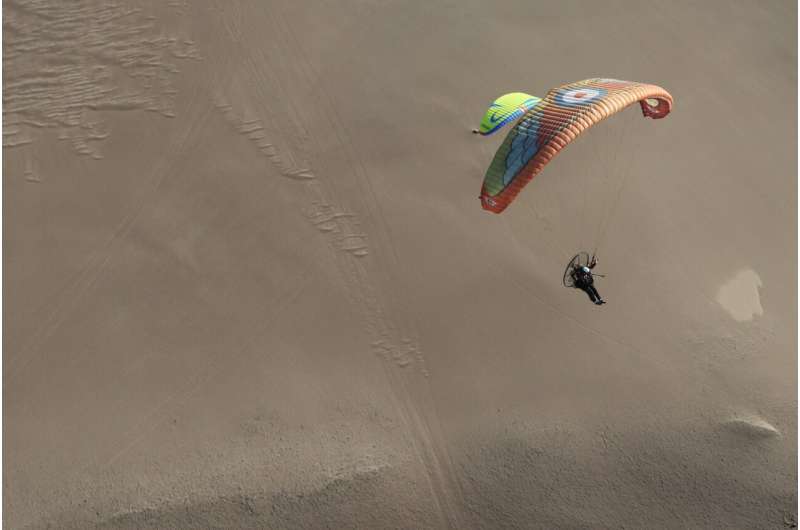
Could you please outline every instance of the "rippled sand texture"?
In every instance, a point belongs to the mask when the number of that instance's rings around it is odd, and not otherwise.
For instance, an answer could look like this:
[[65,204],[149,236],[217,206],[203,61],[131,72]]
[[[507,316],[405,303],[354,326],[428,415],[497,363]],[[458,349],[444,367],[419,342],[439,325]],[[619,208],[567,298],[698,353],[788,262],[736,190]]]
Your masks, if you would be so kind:
[[[45,1],[4,1],[3,182],[4,200],[4,523],[6,528],[783,528],[796,524],[796,484],[796,8],[788,3],[656,2],[427,2]],[[477,197],[484,170],[501,138],[478,138],[469,133],[493,97],[517,89],[540,95],[554,85],[598,75],[658,83],[675,95],[675,112],[657,123],[627,112],[574,144],[500,217],[481,211]],[[602,309],[560,285],[564,265],[575,252],[599,243]],[[618,179],[606,162],[618,159],[630,174],[614,208]]]
[[177,91],[172,81],[178,72],[177,61],[199,57],[194,42],[159,33],[154,15],[143,15],[141,8],[114,3],[7,1],[8,9],[3,31],[10,42],[3,49],[4,70],[3,147],[14,147],[35,141],[39,129],[57,129],[59,140],[68,141],[78,154],[98,158],[102,156],[98,143],[108,137],[109,129],[101,113],[94,115],[91,111],[148,111],[174,118],[174,101]]

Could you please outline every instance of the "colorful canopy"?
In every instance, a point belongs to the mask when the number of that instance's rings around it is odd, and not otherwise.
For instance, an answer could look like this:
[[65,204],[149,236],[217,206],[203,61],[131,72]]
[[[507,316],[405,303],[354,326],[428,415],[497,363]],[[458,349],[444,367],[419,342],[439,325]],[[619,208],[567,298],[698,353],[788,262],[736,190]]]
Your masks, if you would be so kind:
[[[573,83],[550,90],[543,100],[534,105],[510,131],[496,153],[486,173],[480,196],[482,208],[500,214],[510,204],[525,185],[535,176],[563,149],[579,135],[597,123],[639,101],[644,116],[656,119],[665,117],[672,108],[672,97],[665,89],[654,85],[610,79],[596,78]],[[484,127],[485,118],[481,125],[481,132]],[[498,115],[497,122],[503,121]]]

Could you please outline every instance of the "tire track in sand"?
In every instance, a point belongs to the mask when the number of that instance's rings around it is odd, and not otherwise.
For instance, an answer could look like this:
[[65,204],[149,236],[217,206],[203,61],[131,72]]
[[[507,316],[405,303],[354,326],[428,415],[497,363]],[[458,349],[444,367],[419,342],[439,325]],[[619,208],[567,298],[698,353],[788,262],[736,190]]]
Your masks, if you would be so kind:
[[[306,87],[319,87],[319,77],[303,54],[301,45],[277,6],[272,10],[269,30],[275,36],[276,46],[268,52],[256,46],[246,47],[246,33],[241,26],[249,19],[226,11],[237,6],[220,7],[222,19],[232,38],[243,46],[242,59],[248,66],[246,74],[253,77],[246,86],[260,91],[257,100],[278,102],[260,111],[237,109],[229,102],[242,100],[242,107],[247,106],[247,97],[219,93],[215,105],[235,130],[249,141],[287,181],[292,180],[302,189],[304,214],[308,220],[326,239],[351,302],[360,310],[374,340],[370,348],[381,360],[395,406],[426,475],[443,527],[462,528],[463,495],[449,456],[431,394],[424,356],[413,320],[407,319],[402,301],[386,285],[396,284],[400,263],[367,171],[360,159],[352,139],[337,112],[335,102],[323,89],[317,92],[321,101],[314,105],[304,105],[293,99],[303,97],[288,86],[294,82]],[[324,154],[319,135],[334,143],[362,199],[351,194],[343,198],[334,181],[314,169],[326,166],[319,161]],[[325,124],[324,130],[310,131],[307,124]],[[234,20],[233,27],[227,26],[228,15]],[[369,220],[369,229],[362,227],[362,220]],[[229,80],[227,85],[231,91],[236,92]]]
[[[32,143],[39,135],[36,131],[42,129],[59,129],[58,141],[69,140],[76,154],[94,159],[103,158],[96,144],[110,136],[101,113],[106,110],[152,112],[167,117],[176,117],[177,81],[181,75],[176,62],[187,59],[200,60],[193,41],[175,38],[141,9],[110,3],[99,7],[85,1],[55,5],[42,0],[15,0],[10,2],[4,29],[15,37],[2,51],[12,79],[3,95],[3,147],[8,148]],[[29,336],[20,338],[14,352],[6,355],[4,381],[11,381],[30,365],[46,343],[92,288],[136,222],[153,200],[175,163],[163,158],[156,162],[127,214],[121,220],[105,242],[90,250],[84,264],[25,317],[36,322]],[[184,135],[175,141],[174,148],[182,152],[209,113],[191,115]],[[31,182],[42,182],[30,163],[26,162],[25,179]],[[43,54],[50,59],[42,63]],[[62,51],[53,55],[53,49]]]
[[[47,302],[47,306],[36,311],[45,313],[38,319],[36,329],[15,354],[9,356],[7,370],[3,376],[6,382],[16,378],[41,355],[41,351],[47,342],[89,293],[107,267],[112,261],[137,222],[148,209],[153,207],[159,190],[166,179],[170,176],[174,166],[181,162],[181,157],[170,159],[162,158],[157,161],[150,173],[147,182],[137,201],[124,218],[120,221],[106,241],[91,251],[84,264]],[[193,136],[202,126],[208,116],[208,112],[201,112],[193,117],[185,132],[174,145],[176,152],[185,153],[185,148]]]

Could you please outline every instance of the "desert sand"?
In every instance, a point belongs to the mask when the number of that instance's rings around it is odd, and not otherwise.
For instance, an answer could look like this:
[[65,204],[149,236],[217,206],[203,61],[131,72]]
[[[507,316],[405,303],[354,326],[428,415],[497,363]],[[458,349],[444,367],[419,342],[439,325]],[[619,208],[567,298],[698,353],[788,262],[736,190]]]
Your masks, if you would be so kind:
[[[3,5],[3,288],[3,528],[372,528],[787,528],[797,518],[797,170],[797,11],[792,1],[395,2],[80,1],[7,0]],[[505,133],[485,138],[469,134],[495,96],[516,90],[542,96],[554,86],[596,76],[651,82],[670,90],[676,103],[669,117],[653,122],[632,108],[566,149],[501,216],[483,211],[477,198],[485,169]],[[598,245],[598,288],[609,303],[599,308],[560,283],[564,265],[574,253]],[[615,168],[600,175],[622,123],[633,128],[617,157],[631,174],[613,207]]]

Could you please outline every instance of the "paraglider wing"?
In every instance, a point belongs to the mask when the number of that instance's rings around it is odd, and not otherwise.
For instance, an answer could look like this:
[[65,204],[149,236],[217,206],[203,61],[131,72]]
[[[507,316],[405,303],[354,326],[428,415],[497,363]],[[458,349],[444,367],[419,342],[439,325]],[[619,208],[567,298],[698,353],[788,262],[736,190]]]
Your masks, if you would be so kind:
[[493,134],[501,128],[519,118],[541,101],[541,99],[524,93],[517,92],[503,95],[495,100],[490,106],[483,118],[479,128],[476,132],[482,135],[487,136]]
[[495,213],[503,212],[526,184],[535,176],[563,149],[580,134],[597,123],[639,101],[644,116],[656,119],[665,117],[672,109],[672,97],[668,92],[658,86],[634,82],[600,78],[581,81],[550,90],[542,101],[529,110],[510,131],[496,153],[485,175],[480,197],[482,208]]

